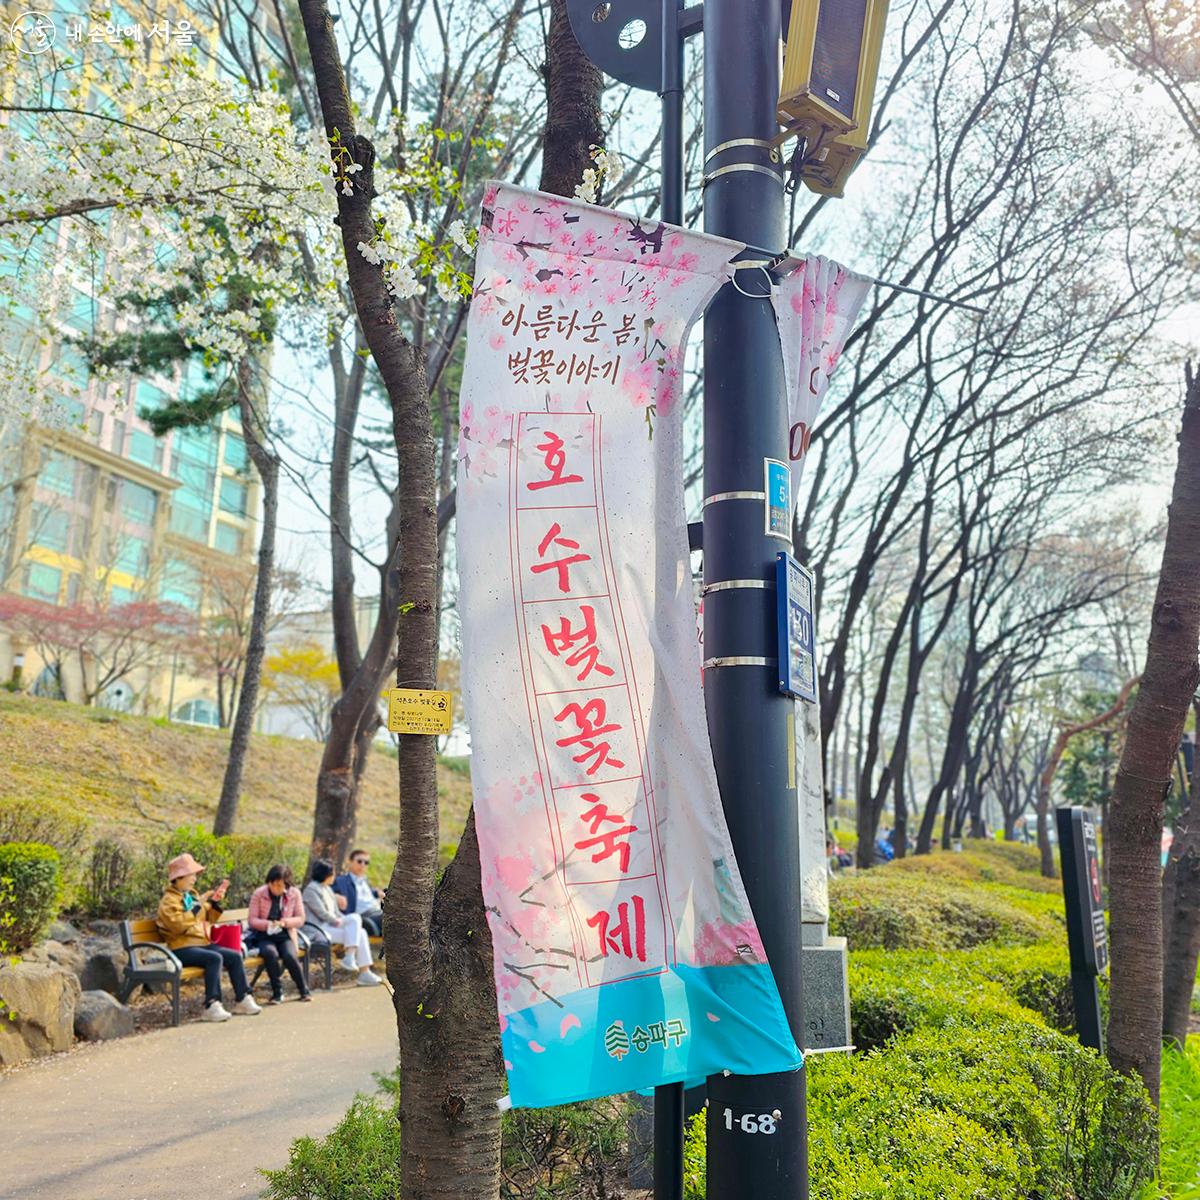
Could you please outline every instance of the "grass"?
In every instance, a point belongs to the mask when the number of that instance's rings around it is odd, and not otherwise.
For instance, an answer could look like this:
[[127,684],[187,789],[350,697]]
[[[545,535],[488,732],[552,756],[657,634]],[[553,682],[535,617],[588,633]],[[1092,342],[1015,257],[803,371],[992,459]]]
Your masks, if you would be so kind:
[[1172,1050],[1164,1053],[1161,1098],[1162,1144],[1162,1181],[1173,1200],[1200,1200],[1200,1033],[1189,1037],[1186,1055]]
[[[65,801],[90,818],[94,835],[120,834],[138,839],[185,824],[211,825],[221,787],[229,737],[228,732],[176,724],[0,691],[0,754],[7,768],[0,775],[0,799],[12,796]],[[315,742],[254,734],[247,760],[237,829],[238,833],[275,835],[301,842],[309,841],[321,747]],[[364,775],[358,826],[358,841],[373,854],[372,877],[378,883],[386,882],[393,858],[398,818],[399,789],[394,755],[373,750]],[[443,861],[448,861],[464,825],[471,798],[469,777],[458,763],[438,768]]]

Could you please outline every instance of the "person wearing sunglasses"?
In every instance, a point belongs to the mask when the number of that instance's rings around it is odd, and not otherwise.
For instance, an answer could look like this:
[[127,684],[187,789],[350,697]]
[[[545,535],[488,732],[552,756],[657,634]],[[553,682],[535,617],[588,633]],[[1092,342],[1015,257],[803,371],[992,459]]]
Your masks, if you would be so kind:
[[341,906],[344,912],[358,914],[370,936],[382,936],[382,899],[384,894],[381,890],[372,888],[367,875],[370,858],[367,852],[361,849],[355,849],[350,854],[347,872],[338,876],[333,885],[334,892],[346,902]]

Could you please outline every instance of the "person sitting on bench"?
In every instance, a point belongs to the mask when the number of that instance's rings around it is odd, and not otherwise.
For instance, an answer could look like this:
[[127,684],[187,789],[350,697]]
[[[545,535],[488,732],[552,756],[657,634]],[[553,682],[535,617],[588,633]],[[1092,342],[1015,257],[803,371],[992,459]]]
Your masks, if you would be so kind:
[[317,860],[312,867],[312,878],[303,891],[303,901],[310,920],[321,928],[331,943],[343,945],[345,952],[341,964],[343,970],[358,971],[358,986],[372,986],[382,983],[382,979],[370,969],[372,959],[368,936],[359,914],[348,912],[340,915],[337,901],[329,883],[334,874],[333,865],[323,860]]
[[[231,1015],[254,1015],[262,1012],[249,991],[241,954],[234,950],[210,943],[210,928],[222,912],[221,902],[230,882],[226,879],[215,889],[197,895],[193,890],[198,877],[205,869],[189,852],[172,859],[167,865],[168,885],[160,901],[156,919],[157,928],[164,942],[184,967],[203,968],[205,981],[205,1008],[202,1020],[217,1022],[228,1020]],[[222,966],[227,972],[235,994],[235,1003],[231,1013],[222,1004],[221,979]]]
[[298,929],[307,921],[300,890],[293,885],[292,869],[283,863],[269,867],[265,883],[254,892],[249,902],[248,921],[251,930],[249,944],[261,957],[270,980],[272,994],[269,1003],[275,1005],[283,1002],[282,977],[285,966],[295,984],[301,1001],[312,1000],[298,956]]
[[345,912],[359,914],[370,936],[380,937],[382,933],[382,891],[372,888],[367,876],[367,870],[370,860],[368,853],[361,849],[354,849],[350,854],[347,872],[337,877],[332,886],[334,893],[345,898],[346,903],[343,907]]

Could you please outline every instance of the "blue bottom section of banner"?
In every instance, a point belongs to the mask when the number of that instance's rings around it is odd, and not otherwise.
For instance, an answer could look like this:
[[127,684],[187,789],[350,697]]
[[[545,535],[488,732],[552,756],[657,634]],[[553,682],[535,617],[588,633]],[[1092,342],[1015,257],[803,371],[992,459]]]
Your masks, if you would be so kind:
[[789,1029],[770,969],[765,964],[697,967],[679,966],[664,974],[629,979],[571,993],[558,1003],[547,1001],[509,1015],[502,1037],[513,1107],[543,1107],[697,1079],[726,1070],[736,1074],[765,1074],[799,1069],[803,1060]]

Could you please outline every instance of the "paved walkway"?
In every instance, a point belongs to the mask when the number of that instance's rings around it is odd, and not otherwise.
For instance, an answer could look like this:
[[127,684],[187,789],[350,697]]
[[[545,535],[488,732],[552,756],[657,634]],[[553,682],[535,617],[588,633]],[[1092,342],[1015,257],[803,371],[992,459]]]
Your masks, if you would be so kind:
[[395,1019],[386,987],[318,991],[312,1004],[289,1003],[218,1025],[195,1023],[107,1043],[83,1046],[0,1075],[0,1198],[7,1200],[164,1200],[177,1195],[209,1200],[258,1197],[264,1182],[256,1168],[282,1166],[293,1138],[324,1133],[341,1117],[356,1091],[373,1091],[372,1071],[393,1069],[397,1057]]

